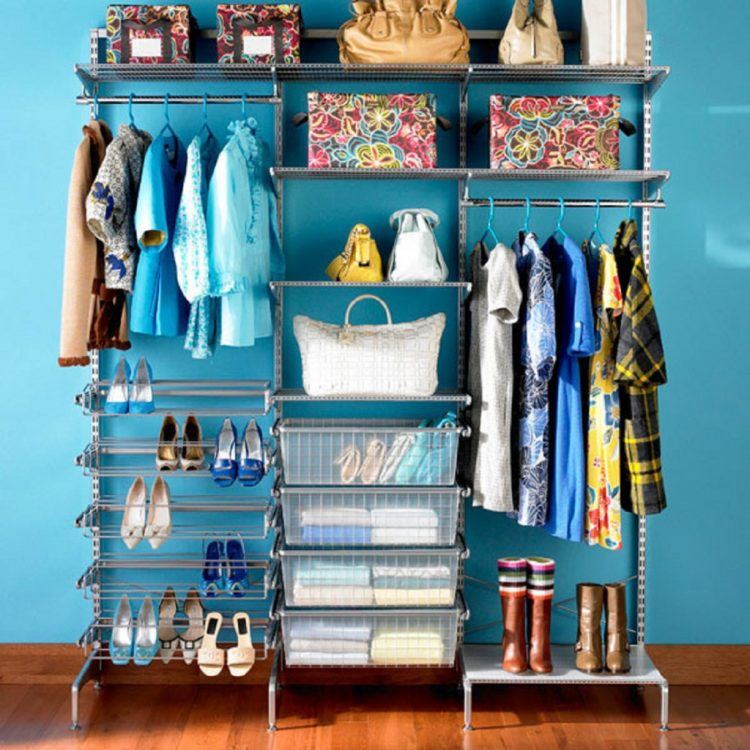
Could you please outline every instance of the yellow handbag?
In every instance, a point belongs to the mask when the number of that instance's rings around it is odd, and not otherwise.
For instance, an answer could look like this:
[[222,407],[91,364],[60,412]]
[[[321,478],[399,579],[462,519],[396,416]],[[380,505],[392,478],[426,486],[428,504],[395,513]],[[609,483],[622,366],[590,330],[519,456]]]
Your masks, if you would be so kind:
[[339,31],[338,39],[341,62],[345,64],[468,64],[470,43],[467,29],[454,17],[458,0],[359,0],[352,3],[355,18],[345,23]]
[[384,278],[382,260],[377,248],[376,242],[372,239],[370,230],[365,224],[357,224],[351,231],[344,251],[331,262],[326,270],[326,274],[333,280],[344,282],[382,282]]

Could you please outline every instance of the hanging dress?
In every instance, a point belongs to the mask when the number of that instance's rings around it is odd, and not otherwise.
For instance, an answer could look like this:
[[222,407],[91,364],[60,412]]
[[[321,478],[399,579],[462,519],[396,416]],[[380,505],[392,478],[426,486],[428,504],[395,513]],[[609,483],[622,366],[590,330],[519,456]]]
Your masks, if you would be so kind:
[[556,289],[556,324],[557,362],[551,383],[550,394],[551,433],[552,439],[549,507],[545,528],[551,534],[560,538],[580,542],[583,538],[586,489],[586,475],[582,413],[580,358],[591,356],[595,349],[595,335],[591,299],[586,261],[579,246],[567,235],[560,243],[554,235],[545,244],[543,250],[552,263]]
[[594,298],[597,349],[589,361],[588,424],[587,445],[587,497],[585,523],[585,535],[587,543],[618,551],[622,545],[620,467],[620,409],[619,386],[615,379],[615,348],[617,337],[618,319],[622,312],[623,302],[615,258],[611,249],[604,244],[599,250],[598,276]]
[[174,252],[178,281],[181,291],[191,305],[184,348],[192,353],[193,359],[204,359],[212,356],[215,342],[216,324],[216,300],[210,296],[210,284],[206,211],[209,181],[213,172],[219,152],[219,144],[210,131],[203,131],[194,137],[188,147],[186,175],[175,226]]
[[140,249],[131,309],[131,331],[138,333],[157,336],[179,336],[186,332],[188,305],[179,288],[173,251],[174,227],[185,174],[186,158],[184,146],[174,134],[165,129],[154,141],[146,154],[135,216],[135,227]]
[[507,512],[514,510],[511,458],[511,422],[513,395],[513,325],[517,320],[522,295],[518,282],[515,253],[500,243],[490,252],[484,243],[479,242],[471,254],[472,288],[469,303],[472,326],[469,357],[469,393],[472,398],[470,410],[471,436],[469,466],[469,476],[472,480],[473,504],[491,511]]
[[275,198],[269,172],[270,161],[268,147],[256,134],[257,124],[253,117],[230,124],[231,137],[219,156],[209,187],[207,214],[209,269],[212,295],[221,297],[221,346],[252,347],[258,339],[273,336],[273,329],[269,281],[283,277],[284,261],[280,245]]
[[555,301],[551,261],[541,252],[535,234],[528,233],[514,244],[520,284],[524,296],[519,318],[519,360],[517,461],[518,467],[518,504],[517,523],[526,526],[544,526],[547,517],[550,461],[550,420],[549,389],[556,359]]

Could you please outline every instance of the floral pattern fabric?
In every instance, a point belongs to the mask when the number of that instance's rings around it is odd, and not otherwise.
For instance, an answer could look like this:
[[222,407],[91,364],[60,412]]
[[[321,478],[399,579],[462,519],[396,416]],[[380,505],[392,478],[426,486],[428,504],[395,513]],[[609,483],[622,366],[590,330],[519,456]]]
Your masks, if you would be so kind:
[[[296,64],[300,62],[301,9],[299,5],[286,3],[277,5],[261,4],[220,4],[217,9],[217,45],[218,63],[223,64],[241,63],[250,64]],[[251,43],[246,46],[246,42],[258,37],[272,37],[270,44],[273,51],[269,53],[253,52]]]
[[587,475],[587,503],[585,521],[585,537],[588,544],[615,550],[622,548],[620,465],[620,410],[619,385],[615,380],[615,349],[618,330],[618,320],[623,310],[623,299],[615,259],[611,249],[605,245],[599,250],[600,262],[594,302],[597,347],[589,363],[589,381]]
[[519,395],[518,450],[519,481],[517,523],[527,526],[543,526],[547,518],[550,456],[550,442],[549,387],[556,359],[556,320],[553,276],[550,260],[541,252],[535,235],[530,233],[514,245],[523,300],[519,317],[520,361]]
[[[189,5],[110,5],[107,10],[106,21],[107,44],[106,61],[113,64],[124,63],[151,64],[176,63],[190,63],[192,53],[190,36],[191,28],[191,19]],[[131,49],[132,39],[159,39],[162,43],[166,35],[166,54],[155,56],[135,56]]]
[[309,92],[308,96],[309,118],[309,168],[399,168],[428,169],[437,167],[436,118],[436,98],[430,94],[406,94],[388,95]]
[[620,96],[535,96],[513,97],[497,95],[490,99],[490,159],[492,169],[530,169],[612,170],[619,169],[619,122]]

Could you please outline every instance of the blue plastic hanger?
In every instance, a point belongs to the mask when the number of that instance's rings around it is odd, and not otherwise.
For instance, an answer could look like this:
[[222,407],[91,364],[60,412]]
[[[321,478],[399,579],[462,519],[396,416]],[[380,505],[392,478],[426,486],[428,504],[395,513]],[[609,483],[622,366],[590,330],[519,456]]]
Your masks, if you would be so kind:
[[164,113],[165,123],[161,131],[160,136],[164,135],[166,133],[170,134],[177,141],[177,135],[172,126],[170,121],[169,108],[169,96],[170,96],[167,92],[164,96]]
[[210,127],[208,119],[208,94],[204,94],[203,97],[202,109],[203,119],[203,125],[198,135],[201,136],[205,133],[207,140],[211,140],[216,139]]
[[489,235],[494,242],[493,247],[499,245],[500,241],[493,228],[495,208],[495,202],[493,197],[489,197],[489,201],[490,207],[486,229],[481,241],[483,244]]
[[633,202],[631,198],[628,202],[628,221],[632,221],[634,217],[633,204]]
[[598,241],[599,246],[606,244],[606,241],[600,229],[601,205],[600,199],[596,199],[596,206],[595,221],[589,239],[589,245],[591,246],[595,239]]
[[247,118],[247,105],[246,96],[247,95],[243,94],[241,100],[241,115],[243,120]]
[[134,97],[131,92],[128,97],[128,111],[129,121],[131,129],[137,131],[137,127],[135,121],[133,107],[133,101]]
[[92,115],[92,119],[99,119],[99,98],[98,91],[93,92]]
[[565,215],[565,207],[564,200],[561,196],[558,200],[560,211],[559,209],[558,221],[553,236],[560,235],[564,239],[568,239],[568,235],[565,231],[563,227],[563,223]]
[[531,205],[531,201],[528,196],[524,198],[525,204],[525,219],[523,229],[523,234],[530,234],[530,221]]

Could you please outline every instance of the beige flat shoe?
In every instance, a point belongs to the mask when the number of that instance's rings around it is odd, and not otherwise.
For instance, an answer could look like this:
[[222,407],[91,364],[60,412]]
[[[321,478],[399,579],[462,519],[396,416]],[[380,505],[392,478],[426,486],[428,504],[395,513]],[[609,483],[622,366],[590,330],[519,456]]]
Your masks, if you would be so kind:
[[350,484],[354,482],[360,471],[361,465],[361,455],[356,446],[351,445],[346,448],[336,460],[335,464],[341,467],[340,472],[341,482],[344,484]]
[[179,457],[177,444],[179,429],[178,425],[173,416],[169,415],[164,418],[160,432],[156,458],[156,466],[160,471],[169,470],[177,470],[179,463]]
[[386,452],[386,446],[382,441],[375,439],[368,444],[365,458],[363,462],[360,474],[360,478],[363,484],[368,485],[373,484],[377,482],[382,468]]
[[225,661],[225,651],[217,647],[217,640],[222,624],[223,619],[221,614],[217,612],[211,612],[206,617],[201,647],[198,651],[198,664],[201,672],[210,677],[217,676],[223,669]]
[[152,488],[146,525],[144,535],[153,549],[158,549],[170,535],[172,530],[171,514],[170,509],[171,495],[169,487],[161,476],[156,478]]
[[146,498],[147,488],[143,478],[139,476],[135,480],[128,491],[120,531],[123,542],[130,549],[134,549],[144,536],[144,531],[146,524]]
[[247,613],[239,612],[232,617],[238,645],[230,649],[227,653],[227,664],[229,671],[232,676],[239,677],[245,676],[251,669],[255,662],[255,651],[252,644],[250,619]]

